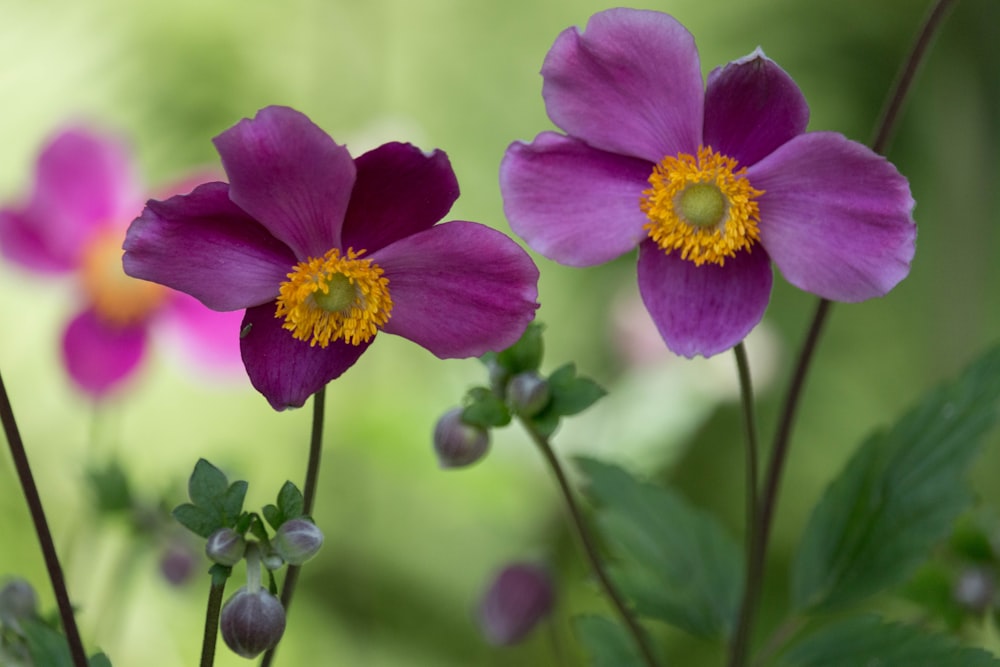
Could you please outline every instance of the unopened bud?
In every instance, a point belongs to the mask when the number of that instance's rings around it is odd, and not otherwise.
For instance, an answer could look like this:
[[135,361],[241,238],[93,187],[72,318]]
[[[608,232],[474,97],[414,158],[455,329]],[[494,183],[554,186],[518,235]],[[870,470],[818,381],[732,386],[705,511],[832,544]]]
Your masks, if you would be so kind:
[[272,549],[291,565],[301,565],[313,557],[322,546],[324,538],[322,531],[311,521],[301,518],[295,518],[282,523],[271,542]]
[[30,618],[37,615],[37,595],[29,582],[21,578],[12,578],[0,590],[0,623],[16,630],[20,631],[19,620]]
[[489,433],[483,428],[468,424],[462,421],[463,408],[459,407],[448,411],[438,420],[435,428],[433,442],[439,465],[443,468],[453,468],[466,466],[476,462],[485,455],[489,447]]
[[217,530],[208,538],[205,549],[207,557],[217,564],[231,567],[239,562],[244,556],[246,549],[246,542],[244,537],[231,528],[224,527]]
[[553,585],[547,571],[532,564],[520,563],[507,566],[498,575],[484,597],[479,612],[481,628],[487,640],[494,645],[511,645],[520,641],[552,610],[554,599]]
[[196,566],[196,559],[200,563],[196,549],[185,542],[175,542],[168,545],[161,554],[159,564],[161,573],[167,582],[175,586],[179,586],[187,582],[193,573]]
[[516,413],[526,417],[532,417],[541,412],[549,403],[551,394],[548,382],[536,372],[528,371],[517,374],[511,379],[507,388],[507,398]]
[[283,634],[286,622],[285,611],[277,597],[261,587],[251,594],[246,587],[241,587],[225,604],[221,612],[220,625],[222,637],[229,648],[242,657],[253,658],[263,652],[276,646]]
[[983,567],[970,567],[962,572],[955,583],[953,590],[954,599],[962,606],[976,613],[983,613],[992,606],[996,595],[996,581],[993,573]]

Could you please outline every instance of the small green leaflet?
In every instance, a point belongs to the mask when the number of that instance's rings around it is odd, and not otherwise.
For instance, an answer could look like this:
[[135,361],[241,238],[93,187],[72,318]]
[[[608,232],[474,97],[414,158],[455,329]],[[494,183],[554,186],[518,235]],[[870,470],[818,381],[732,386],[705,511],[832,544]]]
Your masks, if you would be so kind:
[[572,618],[576,637],[589,655],[589,667],[643,667],[645,663],[637,652],[632,639],[621,626],[602,616],[590,615],[583,615]]
[[204,459],[199,459],[189,480],[188,490],[191,503],[184,503],[175,508],[172,513],[175,519],[197,535],[207,538],[216,530],[223,527],[234,527],[239,520],[247,488],[247,482],[239,481],[229,484],[227,478],[220,470]]

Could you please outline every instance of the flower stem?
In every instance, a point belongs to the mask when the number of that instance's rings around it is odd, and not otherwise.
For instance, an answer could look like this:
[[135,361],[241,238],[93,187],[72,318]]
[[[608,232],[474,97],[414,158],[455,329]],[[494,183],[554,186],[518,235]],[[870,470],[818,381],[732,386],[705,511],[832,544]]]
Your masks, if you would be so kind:
[[564,471],[548,440],[539,432],[529,420],[521,418],[521,423],[542,454],[554,475],[586,558],[601,587],[614,607],[641,654],[644,664],[648,667],[658,667],[657,661],[641,627],[632,614],[622,596],[615,587],[606,571],[598,554],[595,542],[589,531]]
[[200,667],[213,667],[222,601],[227,578],[212,576],[210,591],[206,611],[206,616],[203,639]]
[[77,626],[62,570],[40,498],[6,390],[0,375],[0,417],[23,492],[41,548],[44,560],[54,592],[74,667],[87,667],[87,658]]
[[[313,417],[309,453],[306,471],[305,484],[303,490],[303,510],[305,514],[311,515],[315,499],[322,449],[322,440],[325,410],[325,387],[319,390],[313,397]],[[287,614],[294,594],[299,574],[300,566],[289,565],[282,586],[280,600]],[[277,646],[265,652],[260,667],[269,667],[273,661]]]
[[734,348],[741,393],[741,402],[744,422],[746,443],[746,477],[745,484],[746,506],[746,561],[745,568],[748,573],[752,568],[752,555],[755,551],[755,540],[758,532],[754,528],[757,524],[759,509],[758,493],[759,475],[758,465],[759,449],[755,410],[755,402],[749,363],[744,342],[740,341]]
[[[762,588],[769,537],[785,462],[787,458],[791,433],[802,389],[823,327],[831,304],[827,299],[819,299],[807,336],[800,352],[784,403],[771,452],[763,489],[758,516],[753,528],[744,596],[737,627],[731,647],[729,667],[743,667],[746,663],[750,636]],[[874,133],[871,146],[875,152],[882,154],[887,148],[916,74],[934,37],[955,0],[937,0],[932,7],[896,79],[891,87]]]

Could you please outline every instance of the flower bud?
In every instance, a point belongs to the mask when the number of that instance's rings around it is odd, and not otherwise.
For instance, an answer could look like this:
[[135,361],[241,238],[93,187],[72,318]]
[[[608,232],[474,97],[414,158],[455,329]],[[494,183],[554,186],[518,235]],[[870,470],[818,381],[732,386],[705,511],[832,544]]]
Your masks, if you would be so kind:
[[451,468],[467,466],[481,459],[486,453],[489,447],[489,434],[484,428],[464,423],[461,418],[463,410],[460,406],[445,413],[438,421],[435,428],[433,442],[439,465],[443,468]]
[[539,567],[524,563],[518,563],[507,566],[500,572],[485,595],[479,610],[479,619],[482,631],[488,641],[495,645],[510,645],[519,642],[551,611],[554,601],[553,585],[547,572]]
[[223,639],[229,648],[242,657],[253,658],[263,652],[276,646],[283,634],[286,622],[286,614],[278,598],[263,588],[251,593],[246,587],[241,587],[225,604],[221,612],[220,627]]
[[992,572],[982,567],[970,567],[961,572],[953,588],[953,598],[963,607],[975,613],[983,613],[992,606],[996,595],[996,580]]
[[511,379],[507,388],[507,397],[510,404],[516,413],[525,417],[531,417],[537,415],[548,405],[551,395],[550,389],[547,381],[537,373],[532,371],[528,371],[517,374]]
[[271,542],[272,549],[290,565],[301,565],[313,557],[322,546],[324,538],[322,531],[312,522],[303,518],[295,518],[282,523]]
[[195,549],[186,542],[176,541],[166,546],[160,557],[159,563],[161,575],[165,578],[167,582],[175,586],[179,586],[187,582],[193,573],[196,565],[196,559],[201,562]]
[[18,621],[37,616],[37,595],[29,582],[21,578],[11,578],[0,590],[0,623],[17,631],[21,630]]
[[246,542],[244,537],[231,528],[225,527],[217,530],[211,534],[206,543],[205,550],[209,559],[218,564],[231,567],[240,562],[246,552]]

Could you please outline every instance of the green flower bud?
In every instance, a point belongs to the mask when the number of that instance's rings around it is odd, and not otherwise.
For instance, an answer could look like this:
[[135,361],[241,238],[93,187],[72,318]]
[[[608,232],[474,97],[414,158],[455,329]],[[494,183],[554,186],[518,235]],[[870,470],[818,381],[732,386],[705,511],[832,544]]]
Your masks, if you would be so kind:
[[489,447],[489,434],[484,428],[464,423],[461,418],[463,409],[459,407],[448,411],[440,418],[435,427],[433,442],[440,466],[444,468],[464,467],[476,462],[485,455]]
[[283,522],[270,543],[275,552],[291,565],[301,565],[313,557],[322,546],[324,538],[322,531],[312,522],[303,518],[297,518]]
[[239,562],[244,556],[246,549],[246,542],[244,537],[231,528],[224,527],[217,530],[208,538],[205,549],[207,557],[217,564],[231,567]]
[[259,588],[254,592],[249,592],[247,587],[241,587],[225,604],[222,610],[220,620],[220,628],[223,639],[230,649],[244,658],[253,658],[263,652],[276,646],[283,634],[286,622],[286,614],[278,598],[263,588]]
[[511,378],[507,388],[507,398],[515,413],[525,417],[531,417],[540,413],[548,404],[551,397],[551,393],[548,382],[544,378],[534,371],[526,371],[518,374]]

